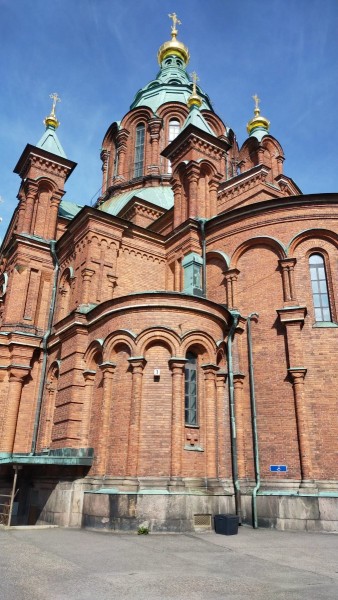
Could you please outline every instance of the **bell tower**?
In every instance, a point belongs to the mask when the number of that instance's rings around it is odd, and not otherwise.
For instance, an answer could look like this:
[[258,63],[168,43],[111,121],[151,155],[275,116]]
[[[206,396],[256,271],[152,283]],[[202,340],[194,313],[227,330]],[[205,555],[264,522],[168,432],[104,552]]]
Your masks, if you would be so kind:
[[55,239],[58,209],[63,195],[65,182],[77,164],[68,160],[56,133],[59,123],[55,113],[56,103],[61,100],[56,93],[50,95],[53,102],[50,114],[44,121],[46,130],[36,146],[27,144],[14,170],[23,180],[18,194],[19,202],[15,233],[23,233],[47,240]]

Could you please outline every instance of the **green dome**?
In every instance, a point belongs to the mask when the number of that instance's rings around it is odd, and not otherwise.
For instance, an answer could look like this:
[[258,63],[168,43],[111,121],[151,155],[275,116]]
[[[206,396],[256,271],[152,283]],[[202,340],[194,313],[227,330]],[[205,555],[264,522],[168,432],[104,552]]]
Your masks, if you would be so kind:
[[[161,68],[155,79],[138,91],[130,108],[131,109],[142,106],[148,106],[155,114],[160,106],[168,102],[178,102],[187,105],[188,98],[191,96],[192,87],[192,83],[185,68],[185,62],[179,57],[174,55],[170,55],[165,57],[161,64]],[[209,97],[197,85],[197,90],[202,101],[201,110],[208,110],[214,112]]]

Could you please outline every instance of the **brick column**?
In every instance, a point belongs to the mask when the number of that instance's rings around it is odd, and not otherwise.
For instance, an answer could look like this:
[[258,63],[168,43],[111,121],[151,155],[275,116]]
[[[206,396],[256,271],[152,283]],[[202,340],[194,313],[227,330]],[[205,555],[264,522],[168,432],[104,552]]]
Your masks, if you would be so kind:
[[204,218],[205,214],[205,210],[199,214],[198,199],[198,183],[200,171],[199,165],[193,163],[188,165],[186,172],[189,187],[188,210],[186,218],[193,218],[198,215]]
[[80,443],[82,447],[89,447],[89,437],[90,425],[91,409],[93,390],[95,380],[96,370],[85,370],[83,374],[85,381],[85,385],[83,394],[84,396],[82,410],[82,417],[79,435],[80,439]]
[[236,428],[237,450],[238,479],[243,479],[246,477],[245,458],[245,435],[243,417],[243,387],[245,376],[243,373],[238,372],[234,374],[234,398],[235,416]]
[[19,410],[22,389],[24,380],[32,368],[28,365],[13,365],[15,364],[9,366],[9,385],[7,401],[8,405],[6,417],[6,426],[5,426],[1,444],[1,451],[12,453],[14,446],[17,422]]
[[224,271],[226,285],[226,289],[227,303],[228,308],[232,309],[237,307],[236,288],[236,284],[240,271],[237,269],[232,269],[225,272]]
[[173,357],[169,362],[172,373],[172,425],[171,448],[171,477],[182,477],[182,452],[183,442],[184,412],[184,367],[188,359]]
[[94,270],[88,268],[84,268],[81,272],[83,282],[82,299],[82,303],[86,305],[89,301],[90,295],[90,284],[92,277],[95,272]]
[[18,219],[17,224],[16,231],[20,233],[23,229],[25,212],[26,210],[26,199],[24,195],[25,194],[20,193],[18,196],[19,201],[18,212]]
[[107,469],[108,445],[112,398],[112,383],[116,366],[116,363],[106,362],[99,365],[100,368],[103,374],[103,392],[101,412],[100,432],[99,439],[97,446],[96,457],[97,455],[96,466],[96,470],[98,474],[105,475]]
[[288,371],[293,384],[295,404],[297,427],[300,455],[301,472],[302,480],[301,487],[313,487],[314,483],[313,478],[312,455],[310,440],[311,433],[308,424],[309,417],[306,402],[304,386],[304,380],[307,370],[306,368],[289,368]]
[[142,395],[142,383],[143,371],[147,361],[142,357],[132,357],[128,360],[132,369],[132,392],[129,431],[127,467],[127,476],[137,476],[138,468],[138,454],[139,448],[140,426],[141,405]]
[[50,206],[48,218],[48,227],[46,233],[47,239],[56,239],[56,229],[58,213],[60,203],[64,192],[55,192],[52,197],[50,201]]
[[103,149],[101,153],[100,157],[102,161],[102,196],[107,191],[108,185],[108,169],[109,163],[110,151]]
[[204,372],[205,388],[205,397],[206,433],[206,474],[208,478],[218,478],[217,468],[218,459],[217,420],[216,395],[216,385],[215,383],[216,373],[220,368],[213,364],[201,365]]
[[217,194],[219,183],[218,181],[210,181],[209,186],[209,215],[205,215],[208,217],[206,218],[211,218],[217,214]]
[[183,203],[182,196],[182,185],[177,181],[172,182],[172,188],[174,195],[174,228],[178,226],[182,222],[185,220],[185,212],[183,208],[182,201]]
[[127,147],[127,142],[129,135],[129,131],[122,129],[124,130],[120,130],[117,136],[118,162],[118,170],[117,177],[121,179],[129,179],[129,175],[125,171],[125,162]]
[[34,208],[34,204],[37,196],[38,188],[37,183],[29,182],[25,193],[26,197],[26,208],[23,220],[23,231],[30,234],[31,227]]
[[301,487],[314,487],[313,474],[313,465],[311,445],[310,409],[308,405],[305,392],[304,381],[307,370],[303,361],[303,346],[301,332],[304,322],[306,314],[306,307],[294,306],[277,310],[280,320],[286,327],[289,364],[288,373],[292,382],[295,405],[296,422],[298,435],[300,463],[301,471]]
[[42,429],[43,433],[40,446],[44,448],[50,447],[51,441],[51,437],[53,424],[53,420],[55,405],[55,400],[57,388],[57,382],[55,383],[50,383],[46,386],[48,397],[47,402],[47,406],[45,423],[45,427]]
[[152,173],[159,173],[159,166],[158,162],[159,158],[159,141],[160,131],[162,123],[161,119],[154,117],[149,121],[148,126],[150,135],[151,145],[151,165],[148,166],[148,170]]
[[114,291],[116,286],[117,286],[117,276],[109,274],[107,274],[107,278],[109,283],[108,285],[109,291],[109,299],[112,299],[114,295]]
[[291,302],[296,302],[296,295],[294,275],[294,269],[296,262],[296,258],[280,259],[279,264],[281,269],[283,285],[283,290],[284,302],[287,304]]
[[216,389],[217,407],[216,406],[217,419],[218,455],[218,462],[217,469],[219,478],[225,478],[231,475],[227,471],[227,453],[232,450],[227,445],[227,439],[228,437],[226,433],[229,428],[229,421],[228,408],[225,397],[225,388],[227,376],[228,374],[220,371],[216,375]]

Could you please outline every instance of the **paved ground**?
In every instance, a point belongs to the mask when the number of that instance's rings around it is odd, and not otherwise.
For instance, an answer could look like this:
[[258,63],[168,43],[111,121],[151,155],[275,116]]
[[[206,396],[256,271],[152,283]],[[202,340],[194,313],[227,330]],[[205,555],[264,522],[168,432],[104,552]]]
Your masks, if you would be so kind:
[[227,536],[210,533],[185,535],[153,534],[146,536],[111,534],[65,529],[0,530],[0,600],[105,600],[116,599],[159,600],[241,599],[258,600],[338,600],[338,534],[291,533],[241,527],[237,536]]

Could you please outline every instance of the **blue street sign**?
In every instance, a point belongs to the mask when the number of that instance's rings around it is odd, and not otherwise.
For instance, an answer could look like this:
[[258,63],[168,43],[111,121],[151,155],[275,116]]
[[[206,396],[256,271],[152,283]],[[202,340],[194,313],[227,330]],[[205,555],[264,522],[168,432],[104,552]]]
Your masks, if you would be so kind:
[[270,472],[287,472],[287,465],[270,465]]

